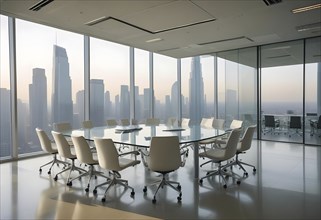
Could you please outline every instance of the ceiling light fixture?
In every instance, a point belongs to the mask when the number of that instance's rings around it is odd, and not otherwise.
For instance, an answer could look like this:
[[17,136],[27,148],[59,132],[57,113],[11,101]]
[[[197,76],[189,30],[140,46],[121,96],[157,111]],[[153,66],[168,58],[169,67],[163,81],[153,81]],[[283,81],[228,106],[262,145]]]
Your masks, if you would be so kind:
[[317,22],[319,23],[314,23],[300,26],[296,27],[296,30],[300,32],[305,31],[316,30],[321,29],[321,22]]
[[43,0],[41,1],[40,1],[34,5],[29,8],[29,10],[33,11],[37,11],[41,9],[48,4],[54,1],[55,0]]
[[321,8],[321,3],[316,4],[312,5],[299,8],[294,9],[293,8],[292,13],[296,14],[294,13],[299,13],[304,12],[315,9]]
[[161,38],[156,38],[152,39],[145,41],[147,43],[151,43],[158,42],[164,40]]

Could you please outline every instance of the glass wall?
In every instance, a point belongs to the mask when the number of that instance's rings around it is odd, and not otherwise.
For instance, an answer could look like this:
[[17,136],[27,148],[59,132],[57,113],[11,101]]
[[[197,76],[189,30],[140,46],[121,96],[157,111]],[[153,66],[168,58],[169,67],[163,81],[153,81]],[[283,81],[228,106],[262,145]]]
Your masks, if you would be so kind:
[[11,155],[11,125],[10,120],[11,122],[10,98],[10,85],[9,54],[9,50],[8,27],[8,17],[0,15],[0,40],[1,38],[0,47],[0,107],[1,105],[0,112],[0,158],[7,157]]
[[303,142],[302,128],[303,118],[303,40],[269,45],[261,47],[261,97],[262,139],[295,142]]
[[157,54],[154,54],[154,90],[155,114],[154,112],[155,117],[160,119],[162,123],[166,123],[169,118],[178,118],[178,95],[177,72],[177,61],[176,59]]
[[90,118],[95,126],[106,125],[106,119],[114,119],[118,120],[123,119],[130,119],[130,105],[129,84],[130,74],[129,67],[130,69],[129,60],[129,47],[114,43],[94,38],[90,38]]
[[217,63],[218,77],[218,117],[226,120],[224,125],[228,128],[233,119],[243,120],[243,127],[253,124],[257,124],[257,66],[256,62],[257,58],[257,52],[256,48],[248,48],[244,49],[222,52],[217,54],[218,59]]
[[36,127],[42,128],[50,134],[52,123],[61,122],[69,122],[75,128],[79,127],[80,118],[83,118],[80,112],[83,112],[83,105],[80,110],[72,105],[76,104],[76,94],[84,88],[83,57],[83,36],[76,34],[17,19],[16,24],[17,90],[18,137],[19,149],[19,154],[34,152],[40,150],[39,142],[35,132]]
[[134,69],[135,75],[135,118],[138,122],[139,123],[144,123],[146,119],[150,117],[150,97],[151,93],[150,88],[149,65],[149,52],[147,51],[142,50],[138,49],[135,49],[134,52],[135,61],[134,65],[135,71]]
[[306,115],[305,119],[305,142],[309,144],[316,144],[321,145],[321,127],[318,127],[318,121],[320,117],[321,113],[321,37],[316,37],[318,38],[307,39],[305,49],[305,92],[305,111]]

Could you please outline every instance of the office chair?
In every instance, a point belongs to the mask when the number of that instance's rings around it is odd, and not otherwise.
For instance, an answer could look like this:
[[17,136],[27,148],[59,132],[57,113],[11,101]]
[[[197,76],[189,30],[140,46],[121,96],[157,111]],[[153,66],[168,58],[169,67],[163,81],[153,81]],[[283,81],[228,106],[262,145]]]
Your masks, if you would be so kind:
[[[147,163],[148,168],[152,171],[162,174],[162,179],[152,184],[152,185],[159,184],[152,201],[154,203],[156,203],[156,195],[160,188],[162,188],[167,185],[179,193],[177,199],[179,203],[182,199],[181,186],[179,182],[177,182],[168,180],[168,178],[165,178],[166,174],[167,174],[176,170],[184,164],[181,157],[183,153],[180,151],[179,140],[177,136],[163,136],[161,137],[152,137],[150,145],[150,149],[147,155],[143,153],[141,154],[144,159]],[[146,184],[142,192],[147,193],[147,187]],[[178,185],[175,188],[174,184]]]
[[123,126],[129,126],[130,124],[130,120],[128,119],[121,119],[120,121],[120,125]]
[[160,119],[156,118],[147,118],[145,124],[147,126],[158,126],[160,123]]
[[[72,129],[72,127],[70,123],[68,122],[59,122],[57,123],[53,123],[53,129],[54,131],[62,133],[71,131]],[[72,146],[73,144],[70,138],[68,136],[66,139],[69,145]]]
[[[302,133],[300,133],[301,128],[302,130],[302,126],[301,117],[299,116],[290,116],[289,128],[289,132],[288,133],[289,137],[290,137],[295,134],[301,136],[302,136]],[[291,131],[292,129],[292,133]]]
[[40,142],[41,147],[43,151],[49,153],[53,155],[53,159],[47,163],[43,165],[40,166],[39,171],[41,173],[43,167],[48,165],[51,164],[49,170],[48,169],[48,174],[51,174],[51,170],[54,164],[58,164],[57,165],[61,164],[68,165],[69,163],[62,161],[57,159],[58,150],[54,147],[53,148],[54,142],[51,141],[45,131],[39,128],[37,128],[35,129]]
[[83,129],[89,129],[93,128],[93,124],[91,120],[86,120],[81,122],[83,123],[81,124]]
[[185,128],[183,127],[188,128],[190,124],[190,119],[188,118],[182,118],[181,125],[182,128]]
[[[226,143],[225,147],[223,148],[205,149],[206,150],[198,155],[201,157],[210,159],[211,162],[218,164],[218,169],[216,170],[208,171],[206,175],[199,180],[200,184],[204,183],[203,182],[203,179],[208,178],[215,175],[218,175],[223,179],[224,183],[223,187],[227,189],[227,182],[224,176],[225,175],[234,177],[234,175],[225,171],[226,168],[230,166],[230,163],[225,164],[227,165],[222,166],[222,162],[226,161],[234,157],[236,153],[237,149],[237,145],[239,141],[239,138],[241,133],[241,129],[235,129],[231,131],[231,132]],[[240,180],[237,180],[237,184],[240,184]]]
[[101,184],[95,186],[93,193],[96,194],[97,192],[97,188],[104,185],[109,184],[102,198],[102,202],[106,202],[106,195],[111,186],[118,184],[131,189],[131,196],[135,196],[134,188],[128,185],[128,180],[121,179],[121,175],[119,172],[129,167],[134,166],[141,162],[138,160],[134,160],[121,157],[126,155],[133,154],[138,155],[140,152],[136,151],[127,152],[119,155],[112,139],[94,138],[94,142],[96,146],[99,165],[104,169],[112,171],[112,179],[105,182]]
[[116,127],[118,124],[116,120],[114,119],[110,119],[106,120],[106,122],[107,126],[112,127]]
[[[213,127],[215,129],[224,130],[224,126],[225,120],[223,119],[217,119],[213,118],[212,128]],[[206,145],[210,145],[212,147],[214,146],[215,142],[217,139],[218,138],[212,138],[210,139],[204,140],[199,142],[200,146],[202,147],[206,147]]]
[[213,124],[214,118],[202,118],[200,125],[201,127],[206,128],[212,128]]
[[[313,136],[315,132],[315,130],[321,130],[321,114],[318,119],[318,121],[312,121],[311,119],[310,124],[312,131],[310,135],[311,136]],[[321,137],[321,134],[318,136]]]
[[64,136],[60,133],[55,131],[53,131],[51,132],[53,136],[57,146],[59,156],[71,160],[71,165],[61,171],[55,175],[54,180],[57,181],[58,177],[58,175],[69,170],[69,172],[67,180],[67,184],[68,186],[72,186],[71,176],[72,171],[78,171],[79,173],[86,172],[88,172],[87,171],[83,169],[76,166],[75,165],[75,161],[77,158],[77,156],[71,153],[71,148],[68,142]]
[[265,134],[270,133],[272,134],[273,132],[276,133],[276,128],[279,128],[280,124],[280,121],[275,119],[274,115],[265,115],[264,118],[264,123],[265,129],[263,131],[264,136]]
[[77,158],[80,162],[85,164],[89,166],[89,170],[86,172],[71,180],[69,181],[71,182],[75,179],[88,175],[89,177],[88,183],[86,188],[85,191],[87,192],[89,191],[90,183],[92,176],[95,176],[96,179],[98,175],[99,176],[106,178],[108,180],[110,180],[110,178],[106,176],[101,172],[96,171],[94,165],[99,165],[98,160],[94,160],[92,152],[91,149],[86,140],[83,136],[72,136],[72,142],[73,142]]
[[239,154],[241,154],[245,153],[251,148],[253,136],[256,129],[256,125],[250,125],[252,126],[248,126],[245,131],[243,136],[242,137],[239,141],[237,148],[235,159],[230,165],[232,166],[234,165],[238,165],[243,171],[245,176],[248,176],[248,173],[242,165],[242,164],[245,165],[249,166],[253,168],[253,172],[256,172],[256,170],[255,166],[241,161],[238,158]]
[[176,126],[178,126],[177,121],[175,117],[171,117],[167,119],[166,126],[172,127],[171,126],[173,127],[174,126],[178,127]]

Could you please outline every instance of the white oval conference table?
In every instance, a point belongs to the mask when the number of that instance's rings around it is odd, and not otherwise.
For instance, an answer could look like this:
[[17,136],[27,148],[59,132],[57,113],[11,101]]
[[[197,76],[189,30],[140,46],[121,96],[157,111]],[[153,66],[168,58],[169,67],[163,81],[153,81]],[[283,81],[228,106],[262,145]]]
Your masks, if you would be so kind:
[[179,144],[189,144],[193,145],[194,159],[194,177],[199,179],[199,142],[205,140],[218,137],[226,134],[226,131],[212,128],[205,128],[198,125],[194,126],[184,127],[171,127],[164,125],[153,126],[137,125],[132,125],[128,126],[122,126],[110,127],[108,126],[96,127],[89,129],[78,129],[69,131],[65,131],[62,133],[66,136],[70,136],[75,135],[80,136],[84,136],[86,140],[93,141],[95,137],[100,138],[108,138],[112,139],[114,143],[138,147],[141,148],[149,148],[151,138],[155,136],[179,136]]

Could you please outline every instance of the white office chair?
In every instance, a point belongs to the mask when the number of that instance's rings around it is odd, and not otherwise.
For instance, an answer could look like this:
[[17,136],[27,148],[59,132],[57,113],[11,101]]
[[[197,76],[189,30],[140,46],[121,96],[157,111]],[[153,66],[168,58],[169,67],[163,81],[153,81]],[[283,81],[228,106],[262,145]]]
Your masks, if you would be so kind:
[[[224,130],[224,126],[225,120],[223,119],[217,119],[213,118],[212,123],[212,127],[215,129]],[[200,146],[202,147],[206,147],[206,145],[210,145],[212,148],[214,144],[217,139],[218,138],[212,138],[210,139],[204,140],[199,142]]]
[[220,148],[222,144],[226,144],[228,138],[230,134],[230,131],[236,129],[242,129],[243,123],[243,121],[239,120],[232,120],[232,121],[229,127],[226,131],[227,131],[227,134],[221,137],[217,138],[215,138],[214,142],[213,140],[213,145],[211,146],[215,147],[219,147]]
[[[57,123],[53,123],[53,130],[57,132],[63,133],[64,132],[68,132],[72,130],[72,127],[70,123],[68,122],[59,122]],[[70,138],[69,137],[65,139],[67,140],[67,141],[70,146],[72,146],[73,143],[72,142]]]
[[[206,150],[198,155],[201,157],[210,159],[210,162],[217,163],[218,165],[218,169],[216,170],[208,171],[206,176],[202,177],[199,181],[201,185],[203,183],[203,179],[208,178],[215,175],[218,175],[223,179],[224,183],[223,187],[227,189],[227,182],[224,176],[225,175],[231,176],[233,177],[234,175],[230,173],[224,171],[226,168],[230,166],[230,163],[225,164],[227,165],[222,166],[222,162],[226,161],[234,157],[236,153],[237,149],[237,144],[238,144],[241,131],[241,129],[235,129],[231,131],[231,132],[226,143],[226,146],[224,148],[204,149]],[[237,180],[237,184],[240,184],[240,180]]]
[[120,125],[123,126],[129,126],[130,124],[130,120],[128,119],[121,119],[120,121]]
[[206,128],[212,128],[213,124],[214,118],[202,118],[200,125],[201,127]]
[[40,142],[41,147],[44,152],[49,153],[53,155],[53,159],[47,163],[43,165],[40,166],[39,171],[41,173],[43,167],[48,165],[51,164],[49,170],[48,169],[48,174],[51,174],[51,170],[54,164],[55,164],[59,165],[60,163],[66,165],[68,165],[68,163],[57,159],[58,150],[57,149],[54,143],[54,142],[51,141],[45,131],[39,128],[37,128],[35,129]]
[[185,128],[184,127],[186,128],[189,127],[190,119],[186,118],[182,118],[181,125],[181,127]]
[[79,173],[86,172],[88,172],[87,171],[81,168],[75,166],[75,161],[77,158],[77,156],[71,153],[71,148],[65,137],[60,133],[55,131],[52,131],[52,134],[56,143],[58,150],[58,154],[63,158],[65,158],[71,160],[71,165],[61,171],[55,175],[54,180],[57,181],[58,177],[58,175],[69,170],[69,172],[67,180],[67,184],[68,186],[72,186],[71,176],[72,171],[78,171]]
[[87,175],[89,176],[89,178],[87,186],[85,190],[87,193],[89,190],[91,177],[94,176],[96,177],[99,176],[103,177],[110,181],[110,178],[106,176],[101,172],[96,171],[94,165],[99,165],[98,160],[94,159],[92,154],[91,149],[86,140],[83,136],[72,136],[72,142],[73,142],[77,158],[80,162],[88,165],[89,166],[89,170],[87,172],[83,173],[79,176],[69,181],[71,182],[75,179]]
[[237,148],[235,160],[230,164],[231,166],[236,165],[237,165],[244,171],[244,175],[248,177],[248,173],[242,165],[242,164],[245,165],[249,166],[253,168],[253,172],[256,172],[256,170],[255,166],[241,161],[238,159],[238,155],[241,154],[245,153],[247,151],[251,148],[253,136],[256,129],[256,125],[252,125],[248,127],[247,127],[242,138],[239,141]]
[[[165,178],[166,174],[167,174],[176,170],[180,167],[183,166],[183,162],[181,158],[181,153],[179,144],[179,140],[177,136],[164,136],[160,137],[152,137],[150,145],[149,155],[142,154],[142,156],[146,162],[148,167],[152,171],[157,172],[162,174],[162,180],[156,182],[151,185],[159,183],[158,187],[154,195],[152,202],[156,204],[156,195],[160,188],[162,188],[167,185],[179,193],[178,200],[179,203],[182,199],[181,186],[179,182],[177,182],[168,180],[168,178]],[[147,186],[145,186],[143,190],[146,194],[147,190]],[[177,184],[176,188],[173,184]]]
[[89,129],[93,128],[93,124],[91,120],[84,120],[86,121],[82,121],[82,128],[85,129]]
[[160,123],[160,119],[156,118],[147,118],[145,124],[147,126],[158,126]]
[[102,202],[105,202],[107,193],[111,186],[118,184],[122,185],[126,188],[132,189],[131,196],[135,196],[134,188],[128,185],[128,181],[120,178],[122,177],[119,172],[129,167],[134,166],[141,162],[138,160],[134,160],[122,157],[122,156],[132,154],[138,155],[140,152],[136,151],[127,152],[119,155],[112,139],[96,138],[95,137],[94,142],[96,146],[99,165],[104,169],[112,171],[112,179],[105,182],[96,186],[93,191],[95,195],[97,192],[97,188],[104,185],[109,184],[106,190],[102,199]]
[[107,126],[112,127],[116,127],[118,124],[116,120],[114,119],[110,119],[106,120],[106,122]]
[[173,126],[178,126],[177,121],[175,117],[171,117],[167,119],[166,126],[170,126],[168,127]]

